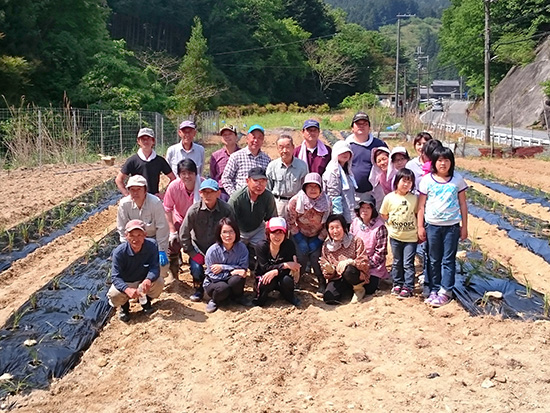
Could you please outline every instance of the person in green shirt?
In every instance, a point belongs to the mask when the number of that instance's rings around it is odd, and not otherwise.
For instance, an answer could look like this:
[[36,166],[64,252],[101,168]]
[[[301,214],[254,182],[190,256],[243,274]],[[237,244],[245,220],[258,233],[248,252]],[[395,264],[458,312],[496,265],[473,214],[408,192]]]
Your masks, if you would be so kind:
[[260,244],[265,238],[265,224],[269,219],[278,215],[274,196],[267,188],[267,176],[264,168],[258,167],[249,169],[247,181],[247,186],[233,192],[229,200],[229,204],[233,207],[241,235],[241,241],[245,243],[249,249],[250,253],[249,268],[253,271],[255,264],[255,255],[254,248]]

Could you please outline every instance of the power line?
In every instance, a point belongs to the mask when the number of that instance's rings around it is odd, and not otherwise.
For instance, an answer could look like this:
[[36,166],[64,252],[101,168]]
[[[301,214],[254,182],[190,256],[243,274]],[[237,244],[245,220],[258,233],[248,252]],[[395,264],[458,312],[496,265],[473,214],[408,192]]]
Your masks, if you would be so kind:
[[233,51],[229,51],[216,53],[212,54],[213,56],[233,54],[254,51],[269,49],[290,45],[300,43],[304,43],[308,41],[314,40],[331,37],[332,37],[339,33],[332,33],[332,34],[315,37],[296,41],[285,43],[281,43],[273,45],[267,46],[263,46],[252,48]]

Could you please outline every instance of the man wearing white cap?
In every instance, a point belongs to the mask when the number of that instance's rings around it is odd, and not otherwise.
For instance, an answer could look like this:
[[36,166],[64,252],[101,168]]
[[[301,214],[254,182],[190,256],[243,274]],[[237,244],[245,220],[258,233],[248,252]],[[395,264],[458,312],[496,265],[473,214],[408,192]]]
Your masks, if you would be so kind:
[[188,158],[194,161],[199,171],[199,176],[202,176],[204,166],[205,152],[204,147],[198,144],[193,141],[196,135],[196,126],[194,122],[189,120],[184,120],[179,126],[178,135],[182,141],[169,147],[166,154],[166,158],[174,174],[177,175],[177,166],[180,161]]
[[117,227],[120,237],[121,242],[126,241],[126,232],[125,228],[128,222],[132,220],[138,219],[144,222],[147,237],[156,239],[159,251],[158,256],[161,266],[161,272],[164,279],[168,269],[168,260],[167,253],[169,237],[169,228],[162,201],[157,197],[147,192],[147,182],[144,177],[137,175],[130,177],[126,186],[130,194],[122,199],[119,204],[117,215]]
[[135,299],[139,301],[145,314],[151,314],[154,310],[151,304],[151,299],[159,297],[163,288],[163,279],[160,275],[158,256],[158,247],[156,241],[146,238],[145,222],[137,219],[128,221],[124,228],[125,241],[113,250],[112,257],[112,269],[111,274],[112,284],[107,294],[111,306],[120,307],[119,316],[120,321],[128,322],[130,318],[129,305],[129,299]]
[[229,158],[221,179],[223,187],[230,196],[236,191],[247,186],[248,172],[253,168],[258,167],[265,170],[272,159],[266,153],[261,150],[264,140],[264,128],[256,124],[249,128],[247,136],[247,147],[233,153]]
[[150,128],[141,128],[138,133],[137,138],[137,143],[139,147],[138,153],[127,159],[117,176],[115,182],[121,193],[125,196],[130,195],[125,185],[125,182],[129,176],[140,175],[146,179],[149,193],[159,196],[159,182],[161,173],[165,175],[172,181],[176,178],[168,162],[154,151],[155,141],[155,136],[154,131]]
[[195,203],[188,209],[183,222],[179,230],[179,236],[183,251],[190,256],[190,270],[196,292],[189,298],[195,302],[200,301],[204,295],[203,282],[205,277],[204,266],[205,256],[208,248],[216,242],[216,228],[220,220],[227,217],[231,218],[235,223],[235,219],[233,208],[227,203],[220,199],[220,190],[217,182],[210,178],[203,181],[200,185],[199,191],[201,200]]

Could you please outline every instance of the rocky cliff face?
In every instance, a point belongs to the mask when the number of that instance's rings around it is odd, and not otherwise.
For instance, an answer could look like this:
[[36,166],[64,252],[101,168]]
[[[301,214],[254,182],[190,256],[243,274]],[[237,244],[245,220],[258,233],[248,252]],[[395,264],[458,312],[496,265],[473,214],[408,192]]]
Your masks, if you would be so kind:
[[[550,37],[537,48],[535,61],[523,67],[517,66],[511,69],[505,77],[493,91],[492,102],[492,111],[494,115],[494,124],[504,126],[522,127],[528,127],[539,122],[542,126],[546,124],[544,111],[547,110],[546,117],[550,123],[550,107],[544,103],[548,98],[544,96],[541,83],[550,79]],[[477,112],[483,120],[483,104],[478,106]]]

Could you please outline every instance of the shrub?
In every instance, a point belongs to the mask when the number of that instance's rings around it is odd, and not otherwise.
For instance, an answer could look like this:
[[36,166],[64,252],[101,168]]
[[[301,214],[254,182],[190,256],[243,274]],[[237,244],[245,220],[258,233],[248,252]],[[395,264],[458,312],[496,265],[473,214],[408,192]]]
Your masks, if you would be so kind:
[[373,94],[369,93],[365,93],[361,94],[357,93],[351,96],[347,96],[339,105],[340,108],[345,108],[357,110],[365,109],[374,107],[379,105],[379,100],[377,96]]

